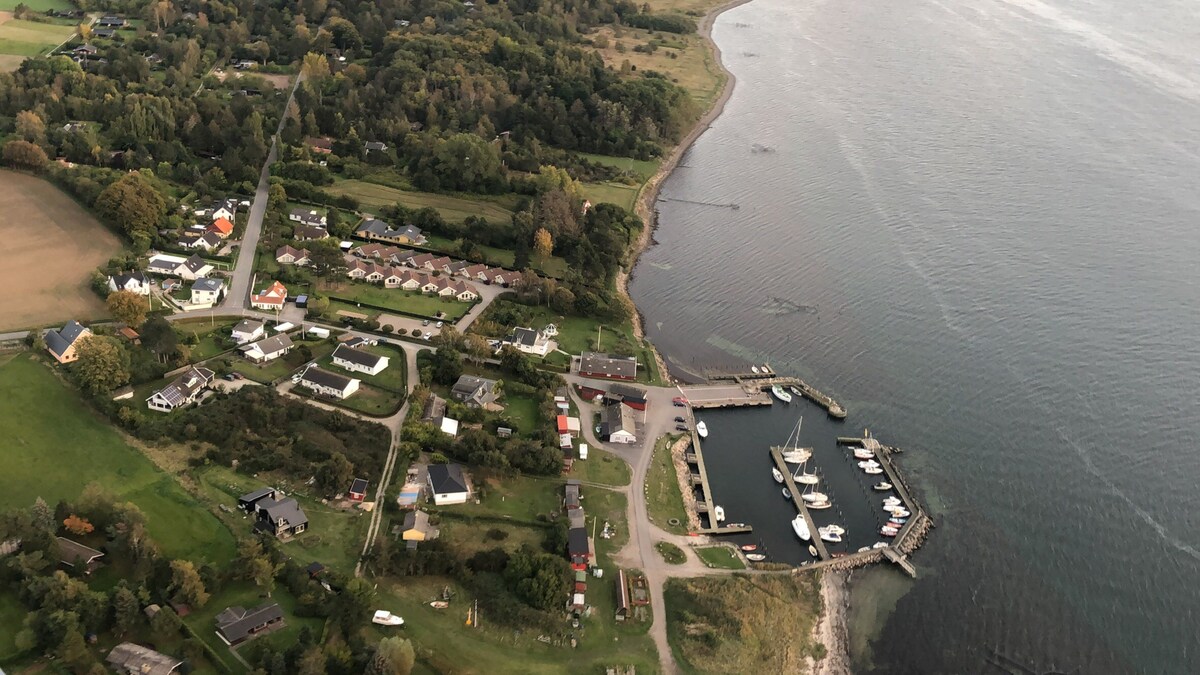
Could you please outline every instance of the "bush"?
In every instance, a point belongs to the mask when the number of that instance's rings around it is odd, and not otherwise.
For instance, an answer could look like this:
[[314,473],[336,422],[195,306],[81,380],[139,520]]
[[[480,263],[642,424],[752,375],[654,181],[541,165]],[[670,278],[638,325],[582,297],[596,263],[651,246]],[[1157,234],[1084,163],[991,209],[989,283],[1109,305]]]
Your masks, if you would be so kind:
[[380,327],[380,330],[385,333],[391,333],[396,329],[390,324],[385,324]]
[[491,528],[486,532],[487,539],[495,541],[502,541],[510,535],[507,531],[497,528]]
[[400,328],[396,331],[397,335],[398,335],[402,336],[407,334],[408,330],[404,328]]

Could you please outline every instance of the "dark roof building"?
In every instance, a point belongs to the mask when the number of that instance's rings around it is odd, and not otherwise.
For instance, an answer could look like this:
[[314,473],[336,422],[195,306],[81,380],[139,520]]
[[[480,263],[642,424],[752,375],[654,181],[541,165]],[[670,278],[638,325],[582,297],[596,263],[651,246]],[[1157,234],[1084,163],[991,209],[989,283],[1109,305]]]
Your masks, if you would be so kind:
[[465,402],[470,407],[481,407],[495,400],[495,390],[496,381],[485,378],[469,375],[462,375],[452,387],[451,394],[454,399]]
[[76,321],[71,320],[60,331],[49,331],[45,333],[44,340],[47,348],[55,358],[61,362],[74,360],[73,350],[71,349],[80,338],[86,335],[91,335],[90,330]]
[[470,493],[467,480],[460,465],[456,464],[435,464],[428,467],[428,482],[434,498],[435,504],[439,505],[461,503],[465,503]]
[[368,483],[367,479],[355,478],[349,490],[349,496],[352,501],[363,501],[367,493]]
[[60,555],[60,562],[64,565],[72,568],[79,566],[90,569],[94,562],[105,555],[104,553],[74,541],[61,537],[57,537]]
[[368,239],[375,239],[397,243],[414,244],[423,244],[426,240],[420,228],[412,225],[407,225],[400,227],[392,227],[385,222],[377,219],[371,218],[363,221],[356,230],[355,234],[360,237]]
[[118,645],[112,649],[106,658],[106,662],[116,671],[128,675],[169,675],[182,665],[183,661],[134,643],[125,642]]
[[259,530],[264,530],[278,537],[298,535],[307,529],[308,519],[306,515],[294,498],[286,498],[279,500],[268,498],[257,502],[254,507],[259,517],[256,526]]
[[584,352],[580,359],[579,374],[586,377],[631,380],[636,379],[637,367],[636,357]]
[[244,510],[249,511],[253,511],[256,503],[264,499],[269,498],[274,499],[276,492],[275,488],[269,487],[265,487],[243,495],[238,498],[238,506]]
[[259,634],[283,622],[283,612],[277,603],[268,603],[251,610],[238,606],[228,608],[216,616],[218,636],[227,644],[231,646],[239,644],[255,637]]

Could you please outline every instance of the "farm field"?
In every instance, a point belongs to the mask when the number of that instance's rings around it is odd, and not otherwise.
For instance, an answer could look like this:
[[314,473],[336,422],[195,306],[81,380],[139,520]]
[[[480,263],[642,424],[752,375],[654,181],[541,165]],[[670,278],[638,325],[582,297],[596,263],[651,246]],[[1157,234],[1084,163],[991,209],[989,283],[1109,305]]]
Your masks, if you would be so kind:
[[17,6],[22,4],[34,11],[39,12],[44,12],[50,10],[72,10],[76,9],[75,5],[67,0],[0,0],[0,11],[13,11]]
[[513,211],[492,200],[479,200],[441,194],[402,190],[396,188],[360,180],[344,180],[326,188],[329,193],[340,195],[348,195],[356,198],[364,208],[378,208],[399,203],[410,208],[434,207],[447,221],[460,222],[469,216],[479,216],[493,222],[506,223],[511,217]]
[[[5,290],[0,296],[0,329],[14,329],[62,323],[70,319],[93,319],[106,315],[103,302],[88,286],[91,271],[117,253],[121,247],[121,241],[68,196],[46,181],[21,173],[0,171],[0,212],[7,214],[0,222],[0,237],[6,244],[0,248],[0,284]],[[72,261],[70,265],[46,263],[64,260]]]
[[[0,0],[0,60],[0,66],[7,70],[14,70],[27,57],[45,54],[73,36],[76,26],[68,24],[44,23],[14,19],[10,10],[16,5],[4,0]],[[42,4],[35,1],[34,6]]]
[[145,513],[149,532],[168,556],[223,563],[234,557],[234,540],[230,532],[167,474],[127,443],[89,408],[43,364],[24,354],[0,360],[0,437],[7,439],[5,452],[0,455],[0,474],[5,477],[5,489],[0,492],[0,509],[30,505],[39,496],[52,505],[63,499],[76,499],[88,483],[95,482],[120,497],[134,503]]

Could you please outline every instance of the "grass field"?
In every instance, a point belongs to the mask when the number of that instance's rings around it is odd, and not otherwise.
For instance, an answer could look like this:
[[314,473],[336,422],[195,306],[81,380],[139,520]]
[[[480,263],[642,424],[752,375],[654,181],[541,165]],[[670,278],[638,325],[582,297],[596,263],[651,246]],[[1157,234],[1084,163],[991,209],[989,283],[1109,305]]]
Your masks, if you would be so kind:
[[666,563],[674,565],[683,564],[686,560],[686,556],[681,548],[669,542],[661,541],[655,544],[655,547]]
[[[5,7],[0,9],[0,55],[21,58],[45,54],[71,37],[75,31],[75,26],[52,23],[44,23],[13,19]],[[9,64],[14,59],[6,59],[4,63]],[[7,0],[0,1],[7,4]]]
[[611,166],[634,174],[643,180],[647,179],[656,173],[662,160],[639,160],[627,157],[622,157],[589,153],[575,153],[579,156],[595,163]]
[[[698,104],[696,115],[700,114],[713,102],[720,91],[725,77],[699,34],[683,35],[660,33],[653,35],[648,30],[621,28],[621,36],[617,37],[615,27],[607,26],[597,31],[592,37],[608,39],[608,47],[598,50],[607,65],[619,70],[626,60],[638,71],[654,70],[660,73],[689,92]],[[652,54],[632,51],[635,46],[648,44],[656,40],[660,46]],[[625,47],[624,53],[617,50],[617,43]]]
[[224,319],[219,320],[203,319],[180,321],[173,323],[180,336],[195,335],[199,341],[196,345],[188,345],[191,352],[191,361],[196,362],[207,359],[230,349],[226,344],[219,332],[222,328],[230,327],[239,321]]
[[[104,303],[88,286],[90,272],[118,252],[122,246],[117,237],[80,207],[74,200],[46,181],[21,173],[0,171],[0,211],[6,215],[0,221],[0,282],[0,329],[13,329],[52,324],[74,318],[80,320],[99,318],[105,315]],[[71,264],[47,264],[58,260],[69,260]]]
[[121,498],[135,503],[145,513],[149,532],[168,556],[225,563],[234,556],[234,541],[230,532],[170,477],[134,449],[80,401],[77,395],[56,379],[49,369],[26,354],[8,358],[0,367],[0,436],[6,439],[6,450],[0,454],[0,475],[4,476],[5,489],[0,492],[0,508],[29,506],[39,496],[52,505],[61,499],[76,499],[87,484],[94,481]]
[[363,208],[374,209],[399,203],[407,207],[417,209],[433,206],[448,222],[460,222],[469,216],[483,217],[492,222],[508,223],[513,211],[497,201],[482,199],[476,199],[433,193],[403,190],[361,180],[344,180],[326,188],[328,192],[338,195],[348,195],[358,199]]
[[67,0],[0,0],[0,11],[11,11],[15,9],[17,5],[22,4],[34,11],[39,12],[44,12],[51,9],[60,10],[72,10],[76,9],[75,5]]
[[588,482],[597,483],[619,487],[629,485],[631,478],[630,468],[628,464],[608,451],[598,448],[589,448],[589,459],[574,462],[571,477]]
[[713,568],[738,570],[745,569],[745,566],[738,555],[730,548],[722,546],[713,546],[715,547],[695,548],[694,550],[700,559]]
[[641,185],[631,186],[614,183],[582,183],[582,189],[584,196],[594,204],[605,203],[612,203],[632,211]]
[[737,673],[750,671],[768,673],[806,673],[805,659],[824,657],[824,647],[812,640],[812,630],[822,611],[817,574],[754,576],[736,574],[731,576],[669,579],[665,588],[668,636],[676,659],[686,673]]
[[[668,436],[657,441],[651,463],[648,469],[646,480],[647,510],[651,521],[666,531],[678,534],[686,534],[688,521],[674,464],[671,457],[669,448],[675,437]],[[678,521],[679,525],[672,525],[668,522],[672,519]]]
[[406,291],[399,289],[389,289],[371,284],[349,282],[334,290],[330,290],[327,294],[330,298],[352,303],[359,302],[427,317],[433,319],[439,311],[445,312],[445,321],[455,321],[465,315],[474,304],[422,293],[418,291]]

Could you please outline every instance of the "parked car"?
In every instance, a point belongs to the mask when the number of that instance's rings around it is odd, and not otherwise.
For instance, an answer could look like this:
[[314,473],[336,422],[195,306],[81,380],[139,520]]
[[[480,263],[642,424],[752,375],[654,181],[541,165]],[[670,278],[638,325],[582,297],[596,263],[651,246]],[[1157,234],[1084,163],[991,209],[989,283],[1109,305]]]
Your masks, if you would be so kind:
[[683,407],[687,405],[687,400],[683,397],[676,397],[672,399],[672,405],[679,407]]
[[440,329],[444,326],[444,322],[442,321],[438,321],[436,324],[436,328]]
[[687,420],[684,417],[680,416],[676,416],[674,419],[675,422],[680,423],[686,423]]
[[230,373],[230,374],[234,380],[243,380],[245,375],[241,375],[243,374],[236,372],[232,372],[234,373]]
[[230,373],[223,376],[223,379],[230,381],[233,381],[237,378],[235,378],[233,373]]
[[679,431],[688,431],[689,429],[687,425],[685,424],[677,424],[675,428]]
[[427,319],[425,320],[423,320],[421,325],[424,326],[428,326],[430,323],[431,322]]

